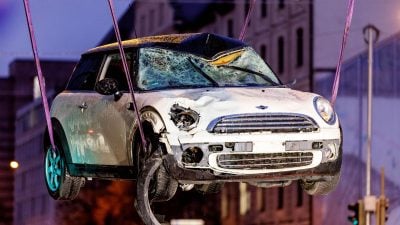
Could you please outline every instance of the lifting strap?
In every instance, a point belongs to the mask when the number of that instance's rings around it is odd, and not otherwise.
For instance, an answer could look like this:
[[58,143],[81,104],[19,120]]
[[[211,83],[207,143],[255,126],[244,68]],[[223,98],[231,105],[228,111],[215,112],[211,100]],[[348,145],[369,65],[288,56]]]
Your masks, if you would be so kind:
[[336,69],[336,71],[333,85],[332,90],[331,105],[334,106],[335,104],[338,93],[339,84],[340,78],[341,67],[343,59],[343,55],[344,49],[346,45],[346,41],[347,41],[351,23],[354,9],[354,4],[355,0],[349,0],[348,6],[347,9],[347,14],[345,26],[343,35],[342,40],[340,52]]
[[24,4],[25,13],[30,37],[31,45],[35,63],[38,75],[38,78],[41,95],[43,105],[44,109],[48,132],[49,134],[51,146],[54,151],[56,148],[54,140],[53,128],[51,119],[50,114],[49,106],[47,98],[46,90],[45,85],[45,80],[41,69],[40,60],[38,54],[36,41],[33,28],[29,3],[29,0],[23,0]]
[[250,20],[250,17],[252,13],[253,7],[255,4],[256,0],[252,0],[251,4],[250,5],[249,9],[247,13],[246,18],[242,27],[242,28],[239,38],[240,41],[243,41],[245,36],[246,30],[247,27]]
[[129,89],[136,119],[138,126],[141,139],[143,148],[146,149],[147,145],[140,117],[137,106],[136,101],[135,95],[132,82],[130,73],[126,58],[126,57],[122,44],[119,28],[118,23],[116,19],[115,12],[112,0],[108,0],[108,2],[112,19],[114,29],[116,38],[118,43],[119,51],[121,58],[125,74]]

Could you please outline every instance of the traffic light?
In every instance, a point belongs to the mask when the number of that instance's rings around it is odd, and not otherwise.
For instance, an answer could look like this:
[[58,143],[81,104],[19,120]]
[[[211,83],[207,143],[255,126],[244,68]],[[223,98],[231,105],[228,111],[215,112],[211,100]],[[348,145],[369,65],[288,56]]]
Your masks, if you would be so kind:
[[352,224],[353,225],[359,225],[359,206],[360,206],[358,202],[357,203],[351,204],[348,205],[348,209],[349,209],[351,213],[349,217],[348,215],[348,219]]
[[351,225],[365,225],[365,214],[364,205],[362,200],[358,200],[356,203],[347,205],[349,210],[350,210],[350,216],[348,216],[348,220],[353,224]]
[[388,219],[387,212],[387,210],[389,206],[389,201],[386,197],[382,196],[377,200],[377,209],[376,216],[378,224],[379,225],[385,225],[385,223]]

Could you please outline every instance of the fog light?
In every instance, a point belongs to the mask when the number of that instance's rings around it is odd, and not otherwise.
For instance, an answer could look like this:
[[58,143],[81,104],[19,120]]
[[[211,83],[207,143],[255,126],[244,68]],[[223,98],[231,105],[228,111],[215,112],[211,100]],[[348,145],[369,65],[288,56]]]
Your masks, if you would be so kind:
[[190,147],[186,149],[185,150],[182,155],[182,162],[185,163],[198,163],[202,160],[203,156],[203,154],[202,150],[198,147]]
[[209,149],[210,152],[219,152],[223,150],[223,146],[221,145],[209,145],[208,149]]
[[336,145],[334,143],[331,143],[327,144],[326,148],[323,149],[323,152],[325,160],[323,161],[329,161],[333,160],[337,158]]
[[322,149],[323,147],[323,143],[321,142],[313,142],[312,145],[312,149]]

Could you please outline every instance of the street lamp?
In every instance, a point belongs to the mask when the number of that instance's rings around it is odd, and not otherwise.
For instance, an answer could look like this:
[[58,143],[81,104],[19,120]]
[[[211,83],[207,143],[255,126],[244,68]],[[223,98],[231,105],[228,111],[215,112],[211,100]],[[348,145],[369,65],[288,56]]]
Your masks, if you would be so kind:
[[17,169],[19,167],[19,163],[16,161],[11,161],[10,164],[9,164],[12,169]]
[[367,118],[367,140],[366,147],[367,145],[366,164],[366,194],[364,198],[364,202],[366,214],[366,225],[370,225],[370,220],[371,212],[375,211],[375,207],[376,197],[371,194],[371,153],[372,131],[372,102],[373,80],[373,44],[377,42],[379,37],[379,30],[373,25],[370,24],[363,28],[364,40],[368,45],[368,83]]

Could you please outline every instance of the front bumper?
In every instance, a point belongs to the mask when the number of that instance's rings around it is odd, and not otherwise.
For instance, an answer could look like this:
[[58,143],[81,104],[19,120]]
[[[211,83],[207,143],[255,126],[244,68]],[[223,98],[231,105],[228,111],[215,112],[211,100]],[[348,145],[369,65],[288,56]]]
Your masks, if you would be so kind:
[[271,173],[238,175],[232,174],[217,174],[212,171],[214,170],[206,169],[189,169],[178,166],[175,159],[172,155],[167,155],[164,159],[164,165],[171,176],[176,179],[181,183],[192,183],[197,184],[212,182],[267,182],[274,182],[298,180],[302,179],[311,180],[325,180],[325,178],[338,174],[340,171],[342,159],[341,154],[336,161],[321,164],[316,167],[304,170],[298,170],[282,172]]
[[[165,159],[165,164],[172,176],[176,179],[183,183],[199,183],[221,181],[225,182],[230,181],[284,181],[304,179],[311,180],[320,180],[326,177],[334,175],[340,172],[342,150],[341,149],[341,133],[339,129],[329,129],[322,132],[288,134],[216,135],[205,134],[179,139],[180,146],[171,146],[172,155],[168,155]],[[185,151],[194,147],[202,151],[202,160],[195,162],[185,162],[184,157]],[[210,146],[219,146],[218,151],[211,151]],[[232,143],[237,144],[232,149]],[[334,148],[334,152],[328,150]]]

